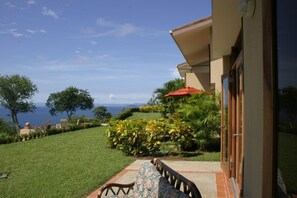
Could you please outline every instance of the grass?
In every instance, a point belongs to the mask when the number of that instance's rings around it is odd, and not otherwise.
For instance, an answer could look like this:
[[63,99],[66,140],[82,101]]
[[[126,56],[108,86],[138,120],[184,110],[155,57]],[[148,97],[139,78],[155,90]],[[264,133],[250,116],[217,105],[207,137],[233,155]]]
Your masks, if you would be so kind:
[[[0,179],[0,197],[54,197],[85,197],[115,175],[125,167],[133,162],[136,158],[124,156],[121,151],[107,148],[106,143],[105,131],[106,127],[101,127],[75,131],[77,132],[66,133],[28,141],[4,145],[0,145],[0,173],[9,173],[8,179]],[[174,146],[170,143],[164,146],[164,153],[170,153],[163,159],[178,159],[196,161],[219,161],[219,152],[178,152]],[[131,119],[155,119],[161,116],[157,113],[135,113]]]
[[278,162],[279,162],[278,166],[280,169],[282,173],[283,178],[287,188],[287,190],[292,192],[297,193],[297,179],[296,181],[297,165],[296,154],[297,146],[296,141],[297,143],[297,136],[296,134],[284,133],[279,133],[279,139],[278,158]]
[[166,154],[164,155],[170,156],[173,158],[179,158],[184,160],[193,161],[220,161],[220,152],[218,151],[214,152],[200,151],[183,151],[179,152],[175,145],[171,142],[170,141],[168,142],[164,142],[163,141],[161,150],[163,151],[161,152]]
[[152,120],[161,118],[161,114],[159,113],[146,113],[138,112],[134,112],[132,116],[126,119],[138,120],[136,119],[141,119]]
[[112,177],[126,166],[133,162],[133,158],[124,156],[120,151],[108,149],[105,145],[105,139],[104,135],[105,127],[100,127],[52,136],[40,139],[31,140],[26,142],[16,143],[5,145],[0,145],[0,172],[9,172],[8,179],[0,179],[0,197],[82,197],[87,195]]

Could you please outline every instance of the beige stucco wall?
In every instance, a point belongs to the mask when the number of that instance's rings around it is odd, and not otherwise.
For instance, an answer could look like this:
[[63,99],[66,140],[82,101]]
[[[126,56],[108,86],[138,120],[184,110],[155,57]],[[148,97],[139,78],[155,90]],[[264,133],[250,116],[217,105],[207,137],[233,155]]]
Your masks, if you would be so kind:
[[243,18],[244,49],[244,82],[245,108],[245,124],[244,128],[245,132],[244,140],[245,148],[244,171],[244,197],[262,197],[262,174],[263,170],[262,166],[263,162],[263,62],[262,29],[262,4],[261,0],[256,0],[256,8],[254,16],[250,18]]
[[221,58],[216,60],[215,60],[211,62],[211,77],[210,75],[211,79],[211,83],[214,83],[215,85],[215,93],[220,93],[221,91],[221,77],[223,73],[223,58]]
[[185,81],[185,85],[191,87],[193,87],[197,89],[201,89],[206,91],[210,91],[209,88],[209,73],[186,73]]

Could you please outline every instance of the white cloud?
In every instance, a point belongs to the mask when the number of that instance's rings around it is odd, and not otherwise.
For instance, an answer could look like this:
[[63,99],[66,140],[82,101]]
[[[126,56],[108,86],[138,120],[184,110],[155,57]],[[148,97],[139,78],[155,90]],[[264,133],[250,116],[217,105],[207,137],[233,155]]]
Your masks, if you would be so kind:
[[97,45],[97,42],[95,41],[91,41],[89,42],[93,45]]
[[43,34],[47,33],[47,31],[43,29],[36,29],[34,30],[30,29],[25,30],[29,33],[33,34],[38,33],[45,33]]
[[112,94],[109,95],[109,100],[111,100],[115,99],[115,96]]
[[0,31],[0,34],[8,34],[12,36],[17,38],[22,37],[26,37],[26,35],[24,35],[24,34],[17,31],[17,29],[6,29],[8,30]]
[[10,2],[5,2],[3,5],[7,7],[12,8],[17,7],[15,5]]
[[102,18],[97,18],[96,23],[98,26],[109,27],[115,27],[118,26],[114,23],[106,20]]
[[27,3],[28,5],[32,5],[36,3],[35,2],[34,0],[28,0]]
[[45,16],[49,16],[55,19],[59,19],[59,17],[56,13],[55,11],[51,10],[46,7],[43,7],[42,15],[43,14]]
[[[132,24],[127,23],[121,24],[115,23],[111,21],[106,20],[102,18],[98,18],[96,21],[97,28],[83,28],[81,31],[87,35],[82,37],[85,38],[93,38],[109,36],[123,37],[134,34],[141,34],[143,33],[143,29]],[[93,41],[92,45],[94,43]],[[98,29],[99,27],[99,31]]]
[[92,62],[92,57],[88,56],[86,56],[78,55],[74,61],[75,64],[80,65],[88,64]]

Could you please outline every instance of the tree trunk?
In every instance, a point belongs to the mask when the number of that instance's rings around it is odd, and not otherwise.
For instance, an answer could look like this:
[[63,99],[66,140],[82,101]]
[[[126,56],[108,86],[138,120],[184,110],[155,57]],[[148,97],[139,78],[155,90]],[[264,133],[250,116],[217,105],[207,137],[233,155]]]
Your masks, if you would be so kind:
[[18,121],[17,114],[13,112],[11,112],[12,119],[14,124],[15,124],[16,128],[17,135],[18,134],[20,134],[20,128],[21,128]]

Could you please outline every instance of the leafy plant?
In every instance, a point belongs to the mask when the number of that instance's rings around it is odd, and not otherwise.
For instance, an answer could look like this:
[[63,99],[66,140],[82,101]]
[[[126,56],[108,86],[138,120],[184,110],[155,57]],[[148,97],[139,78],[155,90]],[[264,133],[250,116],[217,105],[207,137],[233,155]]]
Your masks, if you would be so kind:
[[111,122],[109,126],[106,131],[107,139],[107,144],[112,148],[116,148],[120,150],[127,155],[144,155],[155,152],[160,150],[161,142],[164,137],[165,129],[164,131],[165,126],[164,122],[140,120],[118,120],[120,121]]
[[163,108],[163,106],[159,105],[153,105],[149,106],[140,106],[139,108],[140,112],[150,113],[151,112],[161,112]]
[[180,120],[181,119],[174,119],[172,123],[170,125],[169,133],[171,141],[181,150],[187,151],[192,150],[196,150],[197,148],[196,144],[195,143],[195,136],[194,131],[190,124]]
[[191,126],[195,132],[195,136],[196,142],[201,149],[205,148],[211,139],[219,136],[220,128],[220,111],[219,100],[218,96],[211,95],[205,94],[197,94],[188,98],[187,102],[180,106],[178,112],[181,116],[181,118]]

